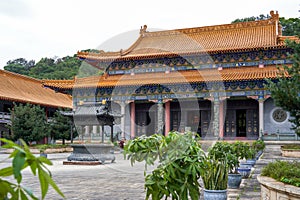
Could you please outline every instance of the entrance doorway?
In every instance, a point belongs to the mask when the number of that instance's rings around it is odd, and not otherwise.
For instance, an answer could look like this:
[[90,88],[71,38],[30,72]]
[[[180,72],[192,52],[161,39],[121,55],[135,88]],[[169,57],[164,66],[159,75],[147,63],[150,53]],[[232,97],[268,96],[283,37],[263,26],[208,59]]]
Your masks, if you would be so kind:
[[246,110],[242,109],[243,110],[236,110],[236,120],[237,128],[237,132],[236,136],[239,137],[246,137]]

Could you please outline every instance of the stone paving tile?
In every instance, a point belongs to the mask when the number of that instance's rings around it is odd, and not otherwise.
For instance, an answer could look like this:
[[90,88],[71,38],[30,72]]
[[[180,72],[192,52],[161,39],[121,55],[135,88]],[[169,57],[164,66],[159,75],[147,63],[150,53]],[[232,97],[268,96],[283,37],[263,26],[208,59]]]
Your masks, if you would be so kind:
[[[48,154],[48,158],[53,162],[53,166],[48,167],[52,171],[53,178],[66,197],[66,199],[77,200],[139,200],[145,199],[144,182],[144,163],[136,163],[133,167],[130,165],[130,161],[124,159],[122,154],[118,153],[116,155],[116,163],[105,163],[104,165],[90,166],[67,165],[63,165],[62,162],[65,161],[69,153],[62,153],[58,154]],[[260,199],[260,186],[256,178],[258,174],[260,174],[262,167],[266,165],[269,162],[278,159],[293,160],[293,158],[282,158],[280,154],[280,145],[267,145],[266,150],[261,158],[257,163],[253,169],[250,178],[242,180],[242,183],[240,189],[228,189],[228,199],[231,200],[238,199],[243,200]],[[23,178],[23,184],[27,187],[31,188],[38,197],[39,195],[39,185],[37,177],[32,177],[29,170],[25,170]],[[63,199],[50,187],[46,199]],[[7,160],[0,163],[0,168],[10,165],[11,160]],[[7,154],[0,153],[0,162],[9,155]],[[148,167],[148,173],[154,168],[152,167]]]

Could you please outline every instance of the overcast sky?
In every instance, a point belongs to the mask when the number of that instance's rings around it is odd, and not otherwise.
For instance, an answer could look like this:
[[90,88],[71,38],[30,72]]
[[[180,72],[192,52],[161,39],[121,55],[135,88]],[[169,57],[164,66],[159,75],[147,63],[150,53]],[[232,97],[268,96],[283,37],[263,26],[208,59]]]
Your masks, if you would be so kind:
[[[223,24],[227,24],[237,18],[256,16],[260,14],[269,14],[270,10],[278,10],[280,17],[291,18],[299,17],[300,4],[299,0],[207,0],[203,1],[199,0],[187,0],[183,1],[175,0],[154,0],[148,1],[136,0],[108,0],[106,1],[94,0],[0,0],[0,68],[3,68],[7,61],[22,57],[28,60],[34,59],[37,63],[42,57],[47,57],[51,58],[56,56],[61,57],[69,55],[73,55],[79,50],[94,48],[99,48],[107,50],[125,49],[127,45],[134,41],[138,35],[139,28],[146,23],[149,29],[170,29],[194,27]],[[110,44],[119,43],[120,39],[128,41],[116,47]],[[128,32],[130,36],[122,34]]]

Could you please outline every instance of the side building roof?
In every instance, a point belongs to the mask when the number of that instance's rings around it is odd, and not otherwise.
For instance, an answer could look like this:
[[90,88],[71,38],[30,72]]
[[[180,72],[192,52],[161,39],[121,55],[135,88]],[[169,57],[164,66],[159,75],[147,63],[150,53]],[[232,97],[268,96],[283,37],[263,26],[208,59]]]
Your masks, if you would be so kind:
[[4,100],[23,103],[27,103],[36,104],[49,107],[53,107],[72,108],[72,96],[60,93],[57,93],[53,90],[44,86],[42,81],[40,80],[18,74],[4,70],[0,70],[0,78],[1,82],[0,87],[0,100]]

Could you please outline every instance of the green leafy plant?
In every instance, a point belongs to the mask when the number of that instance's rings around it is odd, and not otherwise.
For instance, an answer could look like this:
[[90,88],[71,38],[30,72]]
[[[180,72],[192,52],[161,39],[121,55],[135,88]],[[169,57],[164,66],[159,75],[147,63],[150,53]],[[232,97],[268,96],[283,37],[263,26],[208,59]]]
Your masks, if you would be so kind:
[[207,158],[203,160],[201,164],[202,164],[201,168],[202,168],[201,172],[201,176],[204,184],[204,188],[210,190],[223,190],[227,189],[228,177],[228,167],[226,159],[219,160],[214,158],[215,157],[207,157]]
[[219,161],[224,162],[226,162],[228,166],[229,173],[238,173],[237,170],[237,168],[239,164],[238,156],[233,144],[226,142],[216,142],[209,150],[208,155]]
[[268,163],[262,170],[261,175],[270,177],[278,181],[300,187],[300,163],[299,161],[295,161],[291,162],[285,161],[276,160],[275,162]]
[[252,143],[252,147],[256,152],[263,151],[265,149],[265,145],[266,146],[264,141],[262,140],[256,140]]
[[235,141],[237,142],[233,143],[233,149],[235,150],[233,150],[235,154],[238,158],[239,160],[246,159],[249,157],[250,145],[248,143],[240,141]]
[[[7,148],[12,148],[15,150],[10,154],[9,158],[12,158],[12,166],[7,167],[0,169],[0,199],[8,199],[9,196],[11,200],[12,199],[19,199],[26,200],[30,198],[33,199],[38,199],[32,192],[21,185],[22,175],[21,171],[30,166],[31,171],[34,176],[38,175],[41,191],[41,199],[44,199],[48,191],[49,185],[51,185],[56,192],[63,197],[65,196],[60,190],[53,180],[51,176],[51,172],[47,169],[46,165],[52,165],[51,161],[44,157],[36,157],[31,153],[29,148],[23,140],[20,140],[23,146],[18,145],[11,141],[6,139],[0,138],[2,142],[7,143],[2,147]],[[9,182],[3,178],[13,176],[17,183]]]
[[249,148],[245,158],[248,159],[255,159],[255,157],[256,153],[257,153],[255,149],[250,146],[249,147]]
[[170,132],[168,136],[165,137],[161,135],[153,135],[148,137],[144,136],[135,139],[127,143],[124,148],[124,152],[125,158],[130,159],[132,164],[137,161],[140,162],[145,161],[146,165],[153,165],[156,160],[158,160],[160,164],[149,174],[145,176],[146,199],[150,199],[157,200],[170,197],[175,200],[186,200],[190,199],[195,200],[200,198],[200,186],[198,180],[200,178],[201,164],[205,155],[200,145],[193,137],[192,133],[187,133],[183,135],[176,132]]

